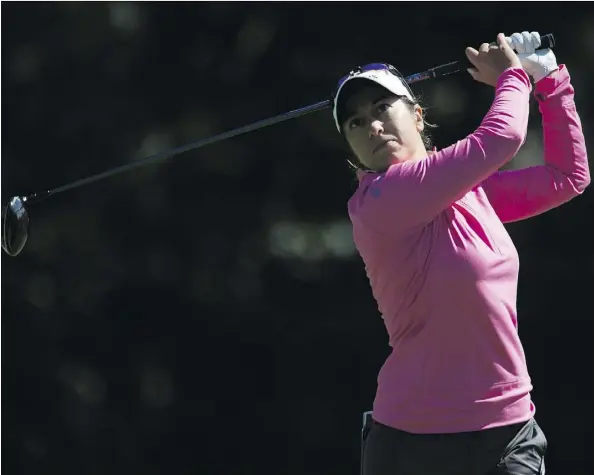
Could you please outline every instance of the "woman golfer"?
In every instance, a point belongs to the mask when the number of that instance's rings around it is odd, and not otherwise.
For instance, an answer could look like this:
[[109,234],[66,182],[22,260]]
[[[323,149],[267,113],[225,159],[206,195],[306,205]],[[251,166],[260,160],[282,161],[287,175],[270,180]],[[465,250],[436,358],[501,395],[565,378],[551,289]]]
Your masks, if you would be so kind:
[[[338,129],[349,144],[358,167],[359,187],[347,204],[356,244],[365,266],[372,290],[388,332],[392,351],[380,371],[372,414],[373,424],[364,442],[362,466],[363,475],[431,475],[544,474],[545,436],[534,419],[535,408],[531,400],[531,382],[517,328],[516,301],[519,257],[503,223],[526,219],[563,204],[584,191],[590,181],[586,150],[567,67],[557,65],[552,50],[535,51],[541,42],[538,33],[524,33],[511,35],[512,48],[501,33],[495,46],[484,43],[477,50],[467,47],[466,54],[474,67],[468,70],[474,79],[495,87],[495,98],[481,124],[472,134],[440,151],[427,151],[422,110],[404,80],[393,67],[379,63],[359,68],[341,80],[334,96],[334,115]],[[526,137],[532,77],[543,123],[545,165],[512,171],[497,171],[517,154]]]

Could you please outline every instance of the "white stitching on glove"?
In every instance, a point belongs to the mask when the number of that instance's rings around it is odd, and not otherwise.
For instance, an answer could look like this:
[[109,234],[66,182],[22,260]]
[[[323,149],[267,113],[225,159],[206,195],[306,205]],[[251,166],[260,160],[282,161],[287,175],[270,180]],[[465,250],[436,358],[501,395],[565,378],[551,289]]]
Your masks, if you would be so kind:
[[525,71],[537,82],[547,76],[554,71],[558,69],[556,58],[552,50],[548,49],[536,50],[541,44],[540,34],[537,32],[530,33],[526,31],[520,33],[514,33],[506,39],[511,48],[515,50]]

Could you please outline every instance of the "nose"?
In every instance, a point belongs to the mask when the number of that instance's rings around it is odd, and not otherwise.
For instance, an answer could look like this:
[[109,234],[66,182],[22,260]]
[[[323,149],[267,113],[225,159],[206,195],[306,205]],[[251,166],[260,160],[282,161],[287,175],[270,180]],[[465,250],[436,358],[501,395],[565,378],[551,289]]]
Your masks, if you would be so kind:
[[384,131],[383,124],[380,120],[375,120],[371,122],[370,127],[370,138],[372,137],[381,135]]

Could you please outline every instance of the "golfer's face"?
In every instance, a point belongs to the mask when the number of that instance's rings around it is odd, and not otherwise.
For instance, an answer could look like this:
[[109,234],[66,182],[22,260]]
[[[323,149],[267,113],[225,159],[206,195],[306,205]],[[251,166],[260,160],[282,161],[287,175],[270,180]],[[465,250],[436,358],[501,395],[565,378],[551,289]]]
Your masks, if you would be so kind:
[[411,146],[418,143],[419,132],[414,113],[406,103],[388,91],[378,86],[371,86],[355,93],[346,101],[343,128],[346,138],[357,157],[364,165],[374,170],[383,171],[390,165],[411,158]]

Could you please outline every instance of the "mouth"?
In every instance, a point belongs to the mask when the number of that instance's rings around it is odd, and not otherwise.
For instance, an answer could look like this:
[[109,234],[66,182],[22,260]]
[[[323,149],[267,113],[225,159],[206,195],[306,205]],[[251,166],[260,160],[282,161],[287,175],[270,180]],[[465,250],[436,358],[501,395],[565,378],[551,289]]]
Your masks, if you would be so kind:
[[374,154],[381,150],[382,149],[389,143],[393,141],[394,140],[388,140],[382,142],[376,146],[373,152]]

